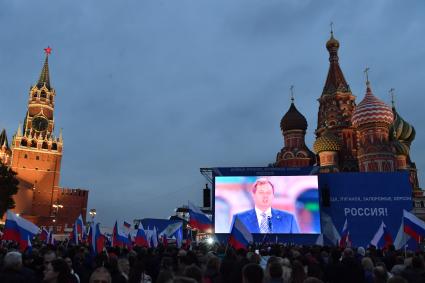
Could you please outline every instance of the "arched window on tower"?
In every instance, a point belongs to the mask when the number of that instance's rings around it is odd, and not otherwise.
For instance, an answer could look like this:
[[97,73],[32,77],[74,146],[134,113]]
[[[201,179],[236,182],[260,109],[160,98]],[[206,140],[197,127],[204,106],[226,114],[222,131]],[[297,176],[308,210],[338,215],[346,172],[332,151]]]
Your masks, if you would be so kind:
[[21,142],[21,146],[27,146],[27,140],[26,139],[22,139]]
[[36,98],[38,95],[39,94],[35,91],[33,94],[33,98]]
[[45,99],[46,97],[46,93],[43,91],[42,90],[40,97]]
[[45,140],[42,145],[42,149],[48,149],[48,144]]
[[34,140],[32,140],[31,143],[31,147],[32,147],[36,148],[37,146],[37,142]]
[[51,149],[53,150],[57,150],[57,144],[55,143],[53,143]]

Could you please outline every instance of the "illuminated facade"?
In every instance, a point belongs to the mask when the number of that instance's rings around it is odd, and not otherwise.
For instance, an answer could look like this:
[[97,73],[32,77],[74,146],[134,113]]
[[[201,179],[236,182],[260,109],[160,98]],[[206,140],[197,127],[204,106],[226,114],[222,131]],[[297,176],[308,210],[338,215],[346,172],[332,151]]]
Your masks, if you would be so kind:
[[[384,172],[405,171],[409,172],[414,195],[420,197],[422,193],[418,182],[416,166],[410,157],[410,146],[415,137],[415,129],[400,116],[393,103],[391,108],[373,94],[369,78],[366,79],[366,94],[357,106],[355,101],[356,97],[353,95],[341,69],[339,63],[338,51],[340,44],[331,31],[331,36],[326,45],[329,55],[329,69],[322,93],[318,100],[319,106],[317,127],[315,131],[316,138],[313,147],[316,154],[311,163],[320,166],[321,173],[342,172]],[[293,162],[295,151],[308,152],[304,142],[304,137],[307,127],[307,123],[304,116],[296,110],[293,101],[291,107],[282,119],[280,126],[285,142],[285,146],[277,155],[275,166],[280,167],[293,167],[306,166],[308,162],[302,163],[300,158],[298,162]],[[288,139],[298,133],[297,143],[292,143],[292,148],[288,149]]]
[[48,57],[51,49],[47,47],[45,60],[38,83],[30,88],[28,99],[28,104],[23,125],[19,124],[18,128],[9,147],[6,134],[3,130],[1,137],[2,145],[0,152],[0,159],[15,171],[19,180],[19,191],[14,197],[16,205],[14,211],[40,226],[54,227],[56,232],[63,232],[66,227],[71,227],[76,218],[81,214],[85,220],[88,196],[88,190],[60,188],[60,173],[63,150],[63,139],[61,129],[57,138],[54,134],[55,123],[54,116],[54,110],[56,94],[50,83]]

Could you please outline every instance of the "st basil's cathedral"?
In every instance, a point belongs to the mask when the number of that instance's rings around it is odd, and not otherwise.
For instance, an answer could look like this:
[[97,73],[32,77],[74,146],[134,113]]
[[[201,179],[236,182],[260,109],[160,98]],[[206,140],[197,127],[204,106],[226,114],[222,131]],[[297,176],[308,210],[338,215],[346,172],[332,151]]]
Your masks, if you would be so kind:
[[415,208],[424,208],[424,194],[419,185],[416,166],[410,155],[410,148],[415,136],[415,130],[413,126],[403,119],[397,111],[393,100],[392,106],[388,106],[374,94],[366,71],[366,90],[363,99],[357,104],[339,64],[338,51],[340,44],[331,31],[330,39],[326,42],[326,47],[329,53],[329,69],[324,87],[321,95],[318,99],[319,105],[317,124],[315,132],[316,139],[313,145],[314,154],[305,143],[305,136],[307,128],[307,119],[297,110],[293,99],[288,111],[284,115],[280,122],[280,126],[284,141],[284,146],[277,155],[274,167],[286,167],[319,166],[320,173],[355,172],[385,172],[408,171],[415,204]]

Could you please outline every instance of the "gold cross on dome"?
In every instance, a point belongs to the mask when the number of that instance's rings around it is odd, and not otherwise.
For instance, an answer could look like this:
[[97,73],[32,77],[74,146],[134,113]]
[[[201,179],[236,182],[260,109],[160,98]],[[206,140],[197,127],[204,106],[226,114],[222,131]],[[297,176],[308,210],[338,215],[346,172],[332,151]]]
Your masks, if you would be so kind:
[[393,107],[395,107],[395,93],[394,95],[395,89],[393,88],[392,87],[389,91],[389,93],[391,97],[392,108]]
[[369,67],[366,67],[364,71],[366,78],[366,82],[369,83],[368,73],[370,69]]
[[291,97],[291,101],[294,102],[294,85],[291,85],[290,87]]

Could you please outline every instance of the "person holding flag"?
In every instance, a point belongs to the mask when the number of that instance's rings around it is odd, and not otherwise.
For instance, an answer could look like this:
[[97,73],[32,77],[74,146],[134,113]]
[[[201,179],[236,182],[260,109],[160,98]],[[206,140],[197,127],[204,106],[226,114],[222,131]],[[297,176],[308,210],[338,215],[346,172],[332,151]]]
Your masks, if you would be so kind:
[[252,235],[247,228],[239,218],[236,218],[234,223],[228,240],[228,244],[234,248],[237,249],[243,249],[247,250],[250,243],[253,242],[253,237]]
[[341,238],[339,244],[340,247],[342,248],[351,247],[351,241],[348,228],[348,222],[346,218],[342,231],[341,236]]

